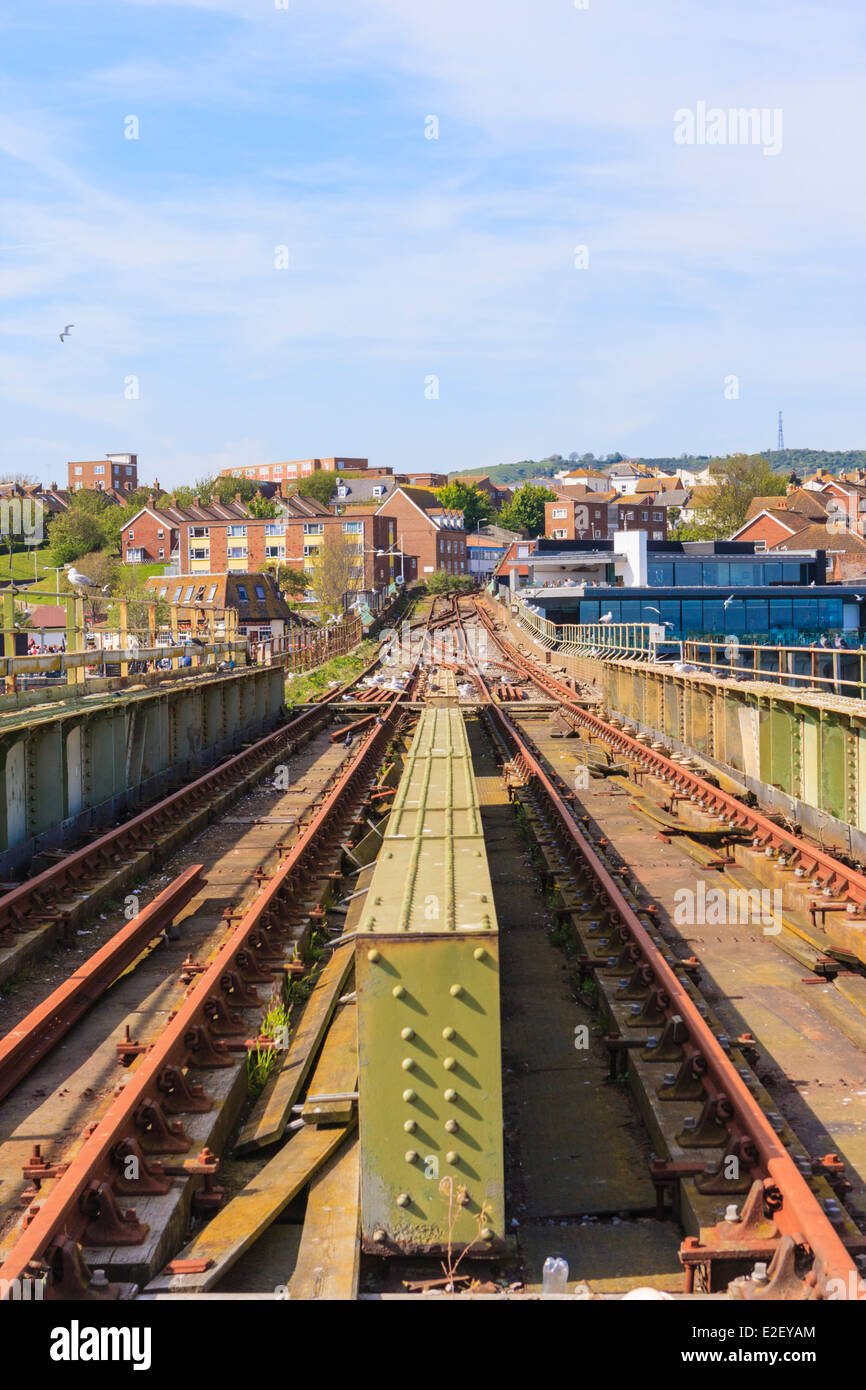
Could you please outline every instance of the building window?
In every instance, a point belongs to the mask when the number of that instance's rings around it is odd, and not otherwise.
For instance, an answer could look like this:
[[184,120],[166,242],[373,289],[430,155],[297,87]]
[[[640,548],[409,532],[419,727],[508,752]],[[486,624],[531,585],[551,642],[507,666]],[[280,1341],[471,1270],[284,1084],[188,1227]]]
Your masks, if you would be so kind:
[[663,515],[661,511],[653,511],[653,520],[658,521],[663,520]]
[[194,591],[195,585],[189,585],[186,591],[185,598],[184,602],[189,602],[192,597]]
[[164,549],[160,548],[158,551],[158,557],[160,560],[164,559]]
[[320,535],[324,534],[324,523],[320,522],[315,523],[311,522],[305,522],[303,525],[303,535]]
[[663,540],[665,534],[661,531],[653,531],[653,540]]
[[279,559],[285,556],[285,545],[265,545],[265,557],[269,559]]
[[159,591],[159,598],[165,599],[167,595],[167,586],[162,586]]
[[164,539],[164,530],[158,530],[158,539]]
[[247,533],[247,529],[245,525],[233,525],[228,527],[226,531],[227,537],[246,537]]
[[213,585],[210,589],[208,595],[208,602],[213,602],[214,599],[217,592],[217,585]]
[[130,467],[126,467],[125,469],[125,473],[128,477],[132,475],[132,468]]
[[246,602],[248,599],[246,588],[243,584],[237,584],[237,593],[240,600]]
[[363,533],[363,522],[359,521],[351,521],[349,522],[344,522],[342,526],[342,530],[344,534],[358,535]]
[[104,465],[94,465],[93,471],[95,475],[103,475],[105,471]]
[[552,518],[558,520],[567,518],[567,510],[564,508],[559,508],[557,509],[553,509],[552,514]]
[[133,540],[134,538],[134,531],[130,529],[127,534],[128,536],[128,540]]
[[265,537],[280,537],[285,535],[285,523],[271,523],[265,525]]
[[374,486],[373,491],[373,497],[379,497],[385,495],[385,490],[384,486]]
[[264,601],[266,597],[265,591],[263,586],[259,584],[255,584],[255,591],[256,595],[260,600]]
[[172,603],[177,603],[181,595],[182,590],[182,586],[178,585],[175,590],[172,599]]
[[205,526],[190,527],[190,536],[194,538],[205,538],[209,537],[209,528]]
[[245,546],[229,546],[227,549],[227,558],[232,559],[247,559],[247,550]]
[[75,475],[78,476],[82,475],[83,470],[82,466],[75,466]]

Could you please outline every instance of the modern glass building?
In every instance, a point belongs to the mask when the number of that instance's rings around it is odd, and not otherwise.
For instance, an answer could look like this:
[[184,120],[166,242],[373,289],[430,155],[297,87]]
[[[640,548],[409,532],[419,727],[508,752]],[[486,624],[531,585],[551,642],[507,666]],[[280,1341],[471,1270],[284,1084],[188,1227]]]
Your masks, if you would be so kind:
[[734,635],[744,642],[796,645],[818,640],[822,634],[856,633],[866,625],[866,609],[858,593],[866,594],[866,578],[862,584],[827,585],[825,552],[820,550],[789,553],[758,551],[751,542],[670,542],[648,547],[638,576],[602,542],[565,542],[540,539],[533,550],[527,595],[544,616],[558,625],[596,623],[603,617],[614,623],[640,622],[666,624],[669,639],[709,639]]
[[595,623],[609,613],[613,622],[668,623],[667,637],[681,639],[734,635],[747,642],[753,640],[789,645],[808,637],[860,628],[860,606],[847,586],[804,587],[778,586],[726,586],[727,593],[692,587],[675,588],[663,585],[657,587],[625,590],[621,587],[595,586],[582,596],[546,595],[544,591],[536,592],[532,600],[544,611],[544,616],[557,624]]

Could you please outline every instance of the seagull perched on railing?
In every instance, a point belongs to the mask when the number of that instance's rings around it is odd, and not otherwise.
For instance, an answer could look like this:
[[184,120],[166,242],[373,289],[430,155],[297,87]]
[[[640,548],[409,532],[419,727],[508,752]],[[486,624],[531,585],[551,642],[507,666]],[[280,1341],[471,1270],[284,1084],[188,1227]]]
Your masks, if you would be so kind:
[[608,612],[599,619],[599,623],[609,623],[613,621],[613,616],[612,612]]
[[75,589],[79,591],[89,588],[96,587],[95,582],[90,578],[75,568],[74,564],[71,564],[66,567],[68,577],[70,582]]

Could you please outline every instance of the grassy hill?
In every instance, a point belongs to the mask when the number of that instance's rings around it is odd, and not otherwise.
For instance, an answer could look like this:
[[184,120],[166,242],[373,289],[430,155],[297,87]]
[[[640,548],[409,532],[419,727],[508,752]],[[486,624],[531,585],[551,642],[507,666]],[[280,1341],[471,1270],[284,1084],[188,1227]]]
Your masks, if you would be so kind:
[[[782,451],[772,450],[763,452],[775,470],[784,473],[796,472],[801,476],[824,469],[832,473],[847,472],[866,467],[866,450],[830,451],[807,449],[787,449]],[[621,454],[600,459],[588,459],[582,455],[576,462],[563,458],[536,461],[526,460],[511,464],[501,464],[482,470],[478,466],[448,475],[452,478],[486,472],[493,482],[503,484],[519,483],[531,477],[552,477],[561,470],[586,466],[600,470],[624,458]],[[704,455],[682,455],[678,457],[636,457],[630,460],[659,470],[673,473],[682,468],[692,471],[699,471],[706,467],[712,456]]]

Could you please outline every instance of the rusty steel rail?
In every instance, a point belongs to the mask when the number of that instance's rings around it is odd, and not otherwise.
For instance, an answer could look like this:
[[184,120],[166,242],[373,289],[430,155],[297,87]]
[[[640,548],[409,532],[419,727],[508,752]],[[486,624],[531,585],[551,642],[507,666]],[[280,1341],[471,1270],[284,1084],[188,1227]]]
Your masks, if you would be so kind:
[[329,692],[293,719],[145,810],[123,822],[95,840],[64,857],[61,861],[0,896],[0,946],[13,944],[13,932],[30,930],[38,924],[65,915],[52,910],[51,903],[65,891],[82,887],[97,871],[110,868],[121,858],[153,847],[156,837],[177,819],[192,813],[236,779],[248,775],[254,768],[303,735],[317,730],[322,713],[378,664],[377,657],[351,680]]
[[202,865],[191,865],[126,926],[119,931],[83,964],[42,1003],[25,1016],[0,1042],[0,1101],[9,1093],[58,1042],[157,935],[169,926],[187,903],[205,887]]
[[866,906],[866,875],[846,865],[818,847],[808,844],[761,813],[708,781],[573,702],[574,690],[534,665],[496,632],[491,617],[480,604],[476,604],[476,612],[510,664],[531,678],[534,683],[560,701],[569,716],[590,732],[641,765],[644,770],[669,783],[674,791],[695,797],[698,805],[709,814],[726,820],[729,828],[751,830],[755,848],[784,850],[788,867],[813,876],[826,897],[843,897],[855,908]]
[[[618,929],[623,946],[631,944],[630,966],[634,978],[640,977],[660,1015],[671,1021],[678,1017],[687,1032],[688,1056],[702,1059],[698,1072],[705,1095],[704,1112],[728,1128],[731,1141],[726,1151],[754,1157],[771,1183],[778,1203],[772,1219],[781,1237],[788,1237],[797,1245],[807,1245],[813,1255],[813,1284],[819,1293],[832,1279],[851,1292],[859,1289],[857,1266],[758,1103],[644,925],[579,826],[568,803],[505,711],[488,697],[484,713],[497,727],[503,744],[512,751],[515,770],[522,781],[535,783],[555,817],[566,852],[592,874],[602,906],[610,912],[612,929]],[[488,685],[470,656],[473,673],[486,690]],[[456,622],[463,628],[458,607]],[[518,669],[530,666],[521,660]]]
[[[14,1244],[0,1270],[0,1298],[7,1297],[25,1278],[49,1278],[44,1293],[45,1298],[118,1297],[120,1286],[102,1285],[89,1290],[90,1274],[83,1262],[79,1243],[141,1243],[147,1232],[132,1212],[119,1209],[116,1186],[121,1180],[121,1159],[131,1153],[139,1158],[138,1178],[122,1178],[122,1197],[169,1190],[163,1168],[140,1152],[139,1140],[167,1091],[179,1091],[179,1100],[170,1113],[210,1107],[193,1094],[183,1103],[189,1086],[182,1072],[186,1066],[224,1067],[232,1065],[231,1050],[246,1051],[247,1026],[233,1009],[260,1002],[250,997],[249,982],[272,978],[263,965],[283,954],[273,946],[285,933],[285,920],[300,889],[314,877],[323,854],[338,841],[348,810],[373,775],[401,718],[402,695],[397,695],[366,737],[274,874],[207,967],[199,975],[157,1041],[144,1054],[126,1084],[47,1195],[31,1209],[31,1219]],[[86,1240],[87,1231],[96,1223],[100,1232],[110,1229],[113,1239]],[[179,1141],[182,1126],[174,1125],[170,1137]],[[194,1163],[187,1171],[204,1171]]]

